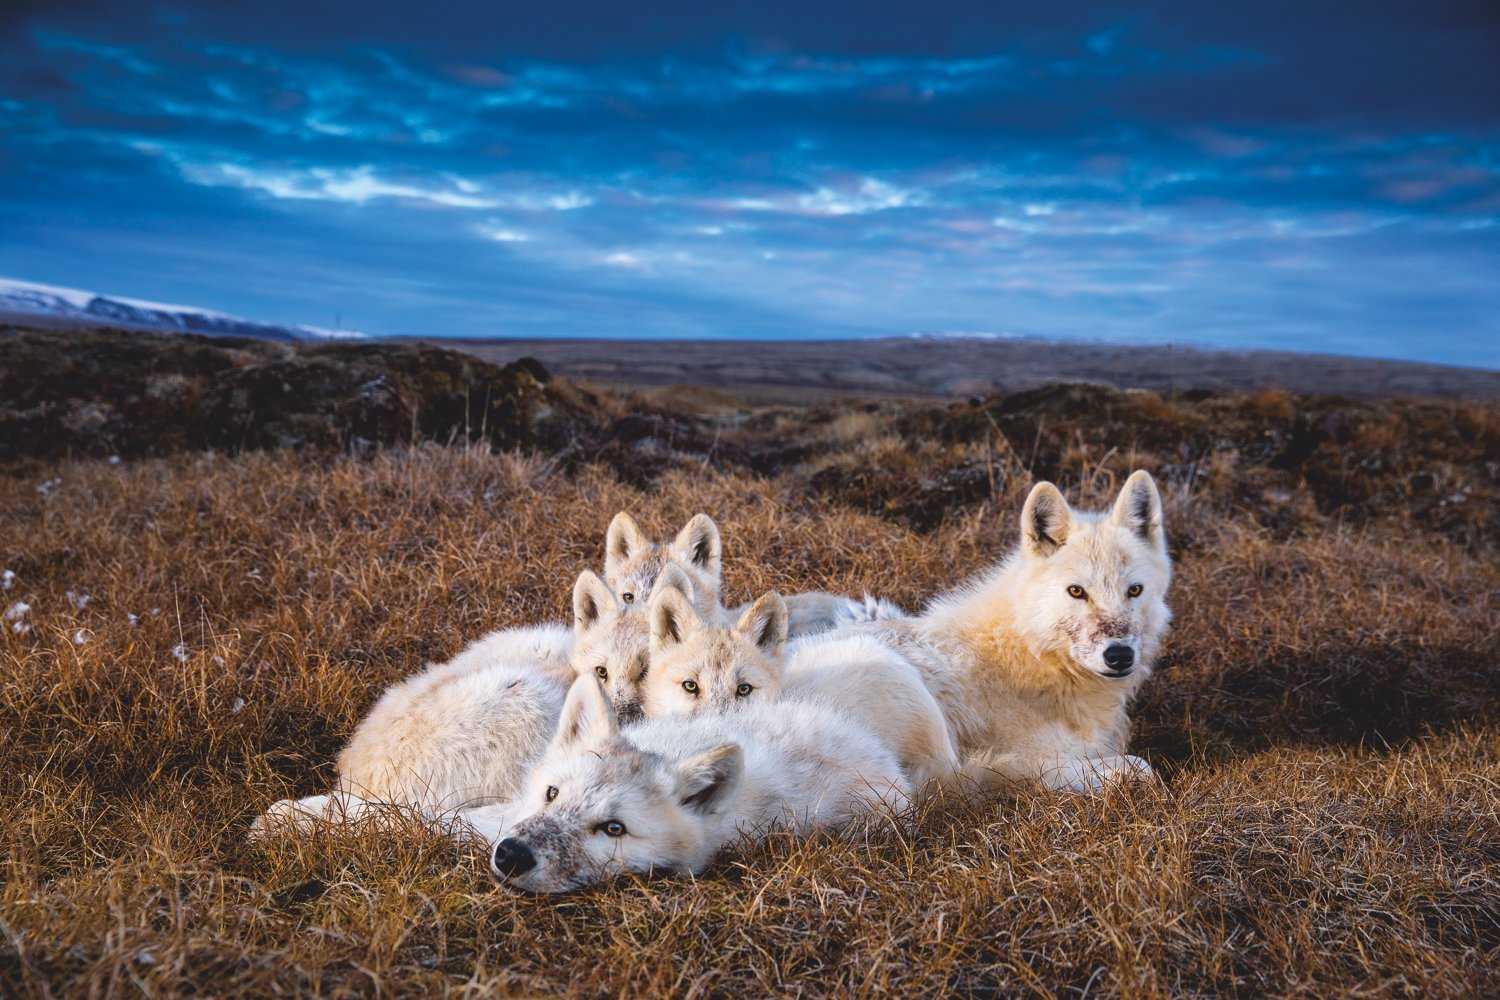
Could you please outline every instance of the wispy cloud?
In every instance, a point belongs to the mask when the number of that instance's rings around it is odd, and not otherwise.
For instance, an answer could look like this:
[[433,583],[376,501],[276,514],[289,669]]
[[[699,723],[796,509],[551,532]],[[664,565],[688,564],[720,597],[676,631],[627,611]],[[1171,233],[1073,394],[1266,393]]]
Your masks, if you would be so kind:
[[[426,58],[397,43],[307,54],[188,36],[135,44],[47,29],[0,76],[2,269],[57,283],[116,287],[262,314],[235,294],[279,298],[281,310],[353,295],[344,317],[364,329],[472,332],[786,335],[998,328],[1036,334],[1303,343],[1314,329],[1331,344],[1378,354],[1401,342],[1420,303],[1439,325],[1494,333],[1500,298],[1491,277],[1500,253],[1486,241],[1500,221],[1500,130],[1484,117],[1442,128],[1333,116],[1315,125],[1276,112],[1289,97],[1272,86],[1287,57],[1102,19],[1062,40],[1022,32],[983,51],[845,54],[736,40],[588,62],[529,56]],[[117,270],[105,281],[67,272],[72,258]],[[1193,102],[1218,86],[1226,113],[1206,118]],[[255,255],[296,263],[272,272]],[[241,261],[205,272],[202,260]],[[320,314],[267,316],[314,323]]]

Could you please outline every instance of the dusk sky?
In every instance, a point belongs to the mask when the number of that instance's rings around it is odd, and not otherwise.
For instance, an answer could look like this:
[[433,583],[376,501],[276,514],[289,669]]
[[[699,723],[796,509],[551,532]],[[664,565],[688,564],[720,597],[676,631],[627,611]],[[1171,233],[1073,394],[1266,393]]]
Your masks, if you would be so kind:
[[335,325],[381,335],[824,338],[958,331],[1063,338],[1304,349],[1500,367],[1500,4],[1485,2],[1007,3],[822,4],[809,2],[623,3],[258,2],[214,3],[8,3],[0,27],[0,276],[213,308],[267,321]]

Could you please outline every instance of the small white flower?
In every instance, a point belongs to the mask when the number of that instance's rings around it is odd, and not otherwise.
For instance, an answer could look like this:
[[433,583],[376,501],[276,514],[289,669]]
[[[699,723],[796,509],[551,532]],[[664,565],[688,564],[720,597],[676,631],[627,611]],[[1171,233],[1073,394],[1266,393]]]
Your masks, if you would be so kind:
[[17,621],[12,624],[12,630],[17,634],[22,635],[29,634],[32,630],[30,624],[23,621]]
[[108,457],[108,463],[112,465],[116,465],[120,464],[121,460],[119,455],[115,454]]
[[184,644],[181,643],[174,645],[171,651],[171,655],[180,662],[185,662],[188,658],[188,647]]
[[77,629],[73,635],[72,640],[74,644],[80,646],[91,640],[91,633],[85,629]]
[[0,590],[10,590],[14,585],[16,579],[16,575],[12,570],[6,569],[0,575]]
[[18,601],[9,606],[4,615],[5,620],[14,622],[18,621],[27,615],[31,611],[31,606],[24,602]]
[[246,701],[242,698],[236,698],[230,709],[230,714],[239,714],[246,706]]
[[66,599],[78,610],[85,610],[92,599],[92,595],[82,593],[78,593],[71,590],[65,592]]
[[135,626],[139,624],[140,619],[135,613],[127,613],[127,621],[130,626]]

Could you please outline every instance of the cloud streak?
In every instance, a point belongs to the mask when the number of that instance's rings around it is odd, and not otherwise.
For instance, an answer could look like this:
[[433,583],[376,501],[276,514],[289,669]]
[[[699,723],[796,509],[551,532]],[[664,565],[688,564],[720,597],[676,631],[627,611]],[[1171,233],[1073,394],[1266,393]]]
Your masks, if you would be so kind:
[[[1493,230],[1500,225],[1500,131],[1482,102],[1414,127],[1401,107],[1384,117],[1372,101],[1318,108],[1313,79],[1288,80],[1301,40],[1227,46],[1207,24],[1195,36],[1133,18],[1082,27],[1065,39],[1028,29],[975,51],[836,52],[720,37],[706,45],[627,49],[599,61],[476,53],[450,39],[446,56],[390,43],[304,50],[238,42],[201,23],[149,40],[42,24],[0,74],[1,272],[24,278],[193,301],[267,319],[323,323],[334,308],[364,330],[482,335],[857,336],[948,329],[1330,349],[1498,365]],[[1197,109],[1198,94],[1222,91],[1215,115]]]

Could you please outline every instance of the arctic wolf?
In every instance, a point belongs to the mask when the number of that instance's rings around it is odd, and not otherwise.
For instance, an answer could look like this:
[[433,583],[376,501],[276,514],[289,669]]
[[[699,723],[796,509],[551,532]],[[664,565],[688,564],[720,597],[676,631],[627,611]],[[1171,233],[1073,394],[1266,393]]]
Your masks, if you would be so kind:
[[[543,625],[495,631],[472,644],[456,657],[389,688],[358,727],[339,758],[337,785],[331,794],[278,802],[251,828],[256,835],[276,826],[300,827],[356,819],[384,806],[414,807],[428,817],[504,802],[514,797],[524,774],[550,741],[566,692],[580,668],[576,647],[582,626]],[[716,610],[721,561],[718,529],[705,514],[693,517],[669,546],[646,543],[628,514],[617,514],[606,534],[606,575],[631,596],[644,598],[665,570],[670,584],[709,593]],[[613,624],[590,633],[589,651],[611,638]],[[644,661],[645,633],[642,629],[640,641]]]
[[453,658],[389,688],[363,720],[338,758],[338,779],[332,794],[277,802],[252,826],[252,833],[358,819],[379,808],[400,805],[434,816],[515,798],[527,768],[538,758],[552,736],[573,670],[565,656],[573,635],[564,626],[542,626],[492,633]]
[[[721,534],[712,519],[701,513],[694,516],[670,544],[653,543],[626,512],[615,516],[607,533],[604,581],[625,605],[646,605],[657,575],[670,562],[682,568],[692,587],[686,591],[703,617],[732,624],[750,605],[728,610],[720,605],[723,552]],[[817,590],[787,596],[789,635],[794,638],[828,630],[850,613],[858,614],[859,604],[841,596]]]
[[726,627],[705,620],[681,594],[664,589],[653,596],[650,606],[650,667],[644,688],[643,705],[647,716],[718,714],[775,701],[822,702],[885,742],[895,751],[905,773],[915,787],[951,776],[958,761],[943,714],[915,666],[875,636],[829,633],[803,639],[787,648],[787,608],[779,595],[771,591],[749,606],[734,625]]
[[511,822],[492,850],[491,865],[496,878],[530,892],[564,892],[624,871],[700,871],[721,848],[743,835],[756,835],[779,823],[801,828],[844,826],[860,817],[905,808],[910,790],[889,747],[826,707],[807,703],[765,704],[728,715],[647,719],[621,727],[606,695],[595,679],[582,677],[570,689],[554,741],[529,778],[523,797],[511,810]]
[[[719,604],[723,561],[722,539],[715,523],[706,514],[696,514],[670,543],[652,543],[628,514],[621,512],[612,521],[607,532],[605,576],[586,571],[577,578],[573,593],[575,639],[570,658],[577,676],[597,676],[623,722],[640,717],[645,679],[649,665],[649,631],[644,610],[655,595],[666,588],[685,596],[702,621],[733,623],[751,606],[733,612]],[[810,591],[787,598],[783,637],[816,634],[843,624],[881,617],[875,608],[836,595]]]
[[1152,671],[1171,617],[1165,599],[1171,575],[1159,492],[1150,475],[1138,470],[1126,481],[1110,513],[1074,512],[1054,484],[1041,482],[1029,494],[1021,516],[1021,545],[988,574],[934,601],[920,617],[856,626],[854,632],[876,635],[915,662],[942,707],[970,774],[980,780],[1038,779],[1053,787],[1084,790],[1126,777],[1150,775],[1146,761],[1126,755],[1129,701]]

